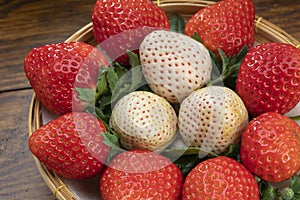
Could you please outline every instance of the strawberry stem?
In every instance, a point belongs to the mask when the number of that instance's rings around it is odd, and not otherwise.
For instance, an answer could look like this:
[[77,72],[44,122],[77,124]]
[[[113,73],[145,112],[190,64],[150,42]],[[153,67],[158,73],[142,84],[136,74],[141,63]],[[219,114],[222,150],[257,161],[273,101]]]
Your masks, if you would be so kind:
[[217,73],[214,69],[213,72],[216,73],[212,75],[212,80],[206,85],[220,85],[228,87],[234,90],[235,90],[235,86],[236,80],[240,65],[242,61],[246,54],[247,54],[248,50],[247,46],[244,46],[241,50],[236,56],[230,57],[228,58],[223,51],[219,47],[218,51],[221,58],[221,63],[220,61],[214,53],[210,51],[210,54],[213,62],[218,70],[218,72]]

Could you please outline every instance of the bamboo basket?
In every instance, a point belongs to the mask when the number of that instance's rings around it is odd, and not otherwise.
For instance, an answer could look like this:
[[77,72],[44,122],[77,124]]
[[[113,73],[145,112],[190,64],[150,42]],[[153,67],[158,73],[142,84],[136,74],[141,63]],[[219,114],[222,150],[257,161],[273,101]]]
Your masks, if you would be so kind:
[[[262,18],[263,17],[256,16],[255,21],[255,40],[257,43],[272,42],[278,42],[291,44],[298,47],[300,43],[294,38],[286,32],[277,26]],[[212,4],[216,2],[211,1],[191,0],[161,0],[158,2],[156,2],[166,13],[168,17],[169,17],[176,13],[181,15],[186,21],[194,14],[200,9]],[[42,177],[50,189],[53,193],[54,197],[60,200],[75,200],[79,198],[68,186],[68,184],[63,181],[63,179],[50,171],[46,169],[44,165],[40,163],[38,159],[35,156],[34,159],[35,163]],[[28,130],[30,135],[41,126],[43,125],[41,105],[40,101],[36,98],[35,94],[33,94],[29,111],[28,122]],[[67,39],[66,42],[77,41],[81,41],[93,45],[97,44],[93,35],[93,31],[92,22],[83,27]]]

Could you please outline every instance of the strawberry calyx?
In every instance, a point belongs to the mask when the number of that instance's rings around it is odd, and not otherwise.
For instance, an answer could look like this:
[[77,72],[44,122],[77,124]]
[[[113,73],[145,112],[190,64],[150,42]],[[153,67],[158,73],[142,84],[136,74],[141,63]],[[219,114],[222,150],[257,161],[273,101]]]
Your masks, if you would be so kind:
[[[227,57],[224,52],[221,48],[218,48],[218,52],[220,56],[220,59],[215,53],[208,49],[209,52],[214,65],[212,72],[211,81],[207,84],[208,86],[217,85],[225,86],[233,90],[235,90],[235,86],[238,72],[242,61],[245,56],[248,52],[248,47],[245,45],[240,51],[237,55],[231,57]],[[195,32],[192,38],[201,43],[203,42],[197,33],[198,32]]]
[[292,117],[288,117],[291,119],[295,121],[299,121],[300,120],[300,116],[294,116]]
[[300,177],[299,175],[295,175],[289,179],[289,186],[282,188],[277,188],[270,183],[262,180],[256,177],[259,185],[261,200],[273,200],[277,199],[282,200],[296,200],[300,199]]
[[170,20],[170,29],[171,31],[184,34],[185,27],[185,23],[184,20],[181,15],[177,14],[176,14],[172,15],[172,16]]
[[117,62],[112,63],[110,67],[103,67],[99,73],[97,85],[95,89],[79,88],[75,88],[79,94],[79,98],[83,100],[88,104],[85,109],[85,111],[95,115],[100,119],[107,124],[111,115],[112,108],[115,103],[122,97],[127,94],[136,90],[150,91],[151,90],[147,86],[143,76],[138,55],[131,51],[127,51],[131,68],[129,69],[123,66]]
[[215,74],[213,74],[212,78],[213,78],[208,85],[218,85],[223,84],[228,87],[234,90],[235,90],[235,84],[238,72],[242,61],[244,57],[247,53],[248,51],[248,47],[244,46],[240,52],[236,56],[230,57],[228,58],[223,51],[219,47],[218,51],[222,62],[220,62],[215,58],[217,57],[214,53],[210,51],[211,56],[216,65],[218,70],[220,70]]

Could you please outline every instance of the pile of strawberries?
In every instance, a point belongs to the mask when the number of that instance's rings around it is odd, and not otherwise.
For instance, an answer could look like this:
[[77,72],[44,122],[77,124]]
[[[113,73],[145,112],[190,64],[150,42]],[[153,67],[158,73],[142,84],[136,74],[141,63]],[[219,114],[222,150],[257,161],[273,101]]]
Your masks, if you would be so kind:
[[[63,177],[71,179],[84,179],[100,174],[100,192],[102,200],[125,199],[187,199],[250,199],[300,199],[300,179],[296,174],[300,169],[300,127],[294,120],[284,116],[300,102],[300,50],[290,44],[276,43],[254,44],[255,9],[252,0],[224,0],[202,9],[185,23],[179,15],[174,15],[169,20],[163,10],[150,0],[98,0],[95,5],[92,14],[94,36],[99,44],[95,47],[83,42],[76,42],[49,44],[32,49],[26,56],[24,62],[24,70],[37,97],[46,109],[60,116],[41,127],[30,136],[28,143],[30,151],[50,170]],[[289,180],[288,188],[276,188],[271,184]]]

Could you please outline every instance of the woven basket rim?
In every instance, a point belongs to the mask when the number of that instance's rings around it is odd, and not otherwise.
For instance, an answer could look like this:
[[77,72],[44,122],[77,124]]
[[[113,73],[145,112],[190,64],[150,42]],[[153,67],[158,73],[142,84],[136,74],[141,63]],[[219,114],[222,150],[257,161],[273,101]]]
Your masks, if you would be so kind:
[[[259,16],[255,16],[255,33],[256,41],[270,37],[271,41],[275,41],[290,44],[299,47],[300,42],[285,31],[279,27],[265,19]],[[77,199],[77,197],[67,186],[60,177],[46,169],[46,168],[33,154],[33,158],[38,170],[46,184],[52,192],[55,198],[60,200],[64,200]],[[34,93],[33,93],[30,105],[28,117],[28,130],[29,136],[43,124],[42,119],[41,104]],[[204,7],[216,3],[212,1],[190,0],[162,0],[157,2],[162,9],[173,8],[180,7],[180,9],[187,7],[199,7],[199,9]],[[93,28],[92,21],[81,28],[64,41],[66,42],[79,41],[84,41],[87,43],[91,43],[95,44],[94,37],[91,38],[93,32]]]

